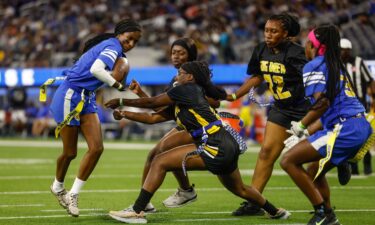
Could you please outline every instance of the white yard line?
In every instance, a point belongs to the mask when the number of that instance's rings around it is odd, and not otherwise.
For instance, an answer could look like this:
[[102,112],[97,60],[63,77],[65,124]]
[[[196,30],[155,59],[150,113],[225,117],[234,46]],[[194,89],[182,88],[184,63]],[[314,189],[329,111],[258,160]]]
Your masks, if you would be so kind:
[[[83,190],[80,192],[85,193],[120,193],[139,192],[139,188],[134,188],[136,189],[113,189],[91,190]],[[0,195],[22,195],[43,194],[50,194],[50,191],[44,190],[42,191],[10,191],[0,192]],[[375,186],[331,186],[330,188],[332,189],[339,190],[341,189],[346,190],[374,190]],[[216,191],[228,191],[224,188],[196,188],[197,191],[209,192]],[[267,190],[298,190],[298,188],[296,187],[267,187]],[[159,189],[158,192],[172,192],[176,189],[172,188],[170,189]]]
[[0,208],[13,207],[41,207],[46,205],[42,204],[15,204],[13,205],[0,205]]
[[[35,216],[18,216],[0,217],[0,220],[5,220],[26,219],[31,219],[52,218],[60,218],[69,217],[69,215],[37,215]],[[186,218],[188,219],[180,219],[170,220],[170,222],[179,222],[212,221],[225,221],[242,220],[242,218],[215,218],[217,219],[211,218],[198,218],[200,219],[190,218],[192,219]],[[375,212],[375,209],[337,209],[334,211],[339,212]],[[192,214],[203,214],[207,215],[212,214],[226,214],[230,215],[231,211],[227,211],[225,212],[192,212]],[[109,214],[105,213],[89,213],[87,214],[80,214],[80,217],[86,217],[105,216]],[[290,210],[290,212],[297,213],[306,213],[312,211],[310,210]],[[89,210],[97,211],[101,209],[87,209],[88,212]],[[300,225],[299,223],[289,224],[288,222],[288,225]],[[173,212],[173,214],[179,213],[182,214],[185,212]],[[168,214],[168,212],[164,212],[163,214]],[[259,225],[264,225],[262,224],[256,224]],[[269,225],[273,225],[271,224],[266,224]],[[66,210],[61,210],[64,211]],[[282,224],[277,224],[280,225]]]
[[[79,210],[80,212],[91,211],[102,211],[106,209],[98,208],[93,208],[89,209],[91,208],[87,209],[83,208],[84,209],[80,208]],[[42,212],[66,212],[66,209],[52,209],[50,210],[39,210]]]
[[[17,140],[1,140],[0,143],[0,147],[23,147],[46,148],[62,148],[62,142],[60,141],[43,141],[21,140],[23,141]],[[130,143],[122,142],[118,143],[108,142],[104,142],[104,148],[110,150],[149,150],[155,146],[156,142],[154,143]],[[259,146],[248,146],[248,151],[246,152],[259,152],[260,148]],[[87,146],[86,142],[79,142],[78,145],[79,148],[87,148]]]

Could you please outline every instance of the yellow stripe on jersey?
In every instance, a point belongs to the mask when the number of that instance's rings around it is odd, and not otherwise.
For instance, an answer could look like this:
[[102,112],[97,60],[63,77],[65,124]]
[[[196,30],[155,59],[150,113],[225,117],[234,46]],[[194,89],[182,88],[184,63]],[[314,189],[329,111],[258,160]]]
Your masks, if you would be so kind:
[[178,117],[179,116],[177,116],[180,111],[180,109],[176,104],[175,108],[175,112],[176,122],[179,127],[185,129],[183,130],[187,130],[186,128],[182,123]]
[[[199,124],[203,127],[204,127],[210,124],[209,123],[209,122],[205,120],[202,116],[197,113],[192,109],[189,109],[189,113],[190,111],[194,116]],[[205,131],[209,134],[212,134],[218,131],[219,129],[220,131],[220,127],[215,125],[210,128],[211,129],[209,129]]]
[[218,149],[217,147],[207,146],[209,145],[204,145],[204,150],[206,151],[213,156],[216,156],[218,153]]

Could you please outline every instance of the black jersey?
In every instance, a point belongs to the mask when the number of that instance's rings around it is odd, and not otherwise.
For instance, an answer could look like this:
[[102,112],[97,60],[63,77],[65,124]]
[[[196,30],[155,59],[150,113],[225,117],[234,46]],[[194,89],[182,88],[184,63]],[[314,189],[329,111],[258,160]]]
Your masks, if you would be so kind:
[[297,44],[288,41],[280,44],[279,48],[280,52],[276,54],[263,42],[256,46],[248,65],[247,74],[255,76],[262,76],[267,83],[270,91],[272,92],[275,102],[275,106],[281,109],[297,111],[306,111],[309,104],[305,97],[302,72],[303,67],[307,62],[304,51],[304,48]]
[[[208,125],[210,123],[220,119],[220,118],[213,108],[211,108],[206,99],[204,91],[201,87],[195,84],[191,83],[189,84],[185,84],[174,87],[167,92],[168,96],[175,102],[173,110],[174,116],[179,127],[183,128],[189,132],[196,130]],[[218,126],[214,126],[207,131],[209,134],[214,133],[221,128]]]

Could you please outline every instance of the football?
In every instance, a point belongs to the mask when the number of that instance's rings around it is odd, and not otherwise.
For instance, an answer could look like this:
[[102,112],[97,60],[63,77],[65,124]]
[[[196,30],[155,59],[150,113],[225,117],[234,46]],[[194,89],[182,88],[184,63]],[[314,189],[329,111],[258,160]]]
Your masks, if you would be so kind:
[[120,57],[116,60],[115,64],[113,68],[112,75],[115,80],[119,82],[127,81],[126,80],[126,78],[129,72],[130,68],[127,58],[121,57]]

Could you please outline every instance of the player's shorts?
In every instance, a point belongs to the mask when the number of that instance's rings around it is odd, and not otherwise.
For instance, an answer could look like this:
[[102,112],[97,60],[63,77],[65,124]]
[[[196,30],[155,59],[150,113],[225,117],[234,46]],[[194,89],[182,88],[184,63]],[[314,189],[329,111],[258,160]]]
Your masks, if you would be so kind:
[[[364,116],[359,118],[353,117],[348,118],[342,123],[342,127],[336,140],[334,143],[334,147],[332,151],[332,155],[330,161],[333,165],[338,165],[343,162],[354,157],[358,151],[366,141],[372,132],[372,128]],[[319,131],[315,133],[307,139],[311,144],[319,153],[322,157],[326,156],[327,145],[327,141],[331,133],[333,128],[331,129],[326,129]]]
[[204,161],[206,166],[208,170],[214,174],[220,175],[225,174],[229,174],[233,172],[238,167],[239,147],[236,141],[229,132],[222,128],[214,134],[209,135],[208,139],[206,143],[206,147],[204,147],[204,150],[200,155]]
[[291,127],[291,121],[299,121],[303,118],[307,111],[298,112],[294,112],[289,110],[285,110],[277,107],[276,106],[272,106],[268,114],[268,121],[272,122],[288,129]]
[[[71,111],[74,110],[77,105],[82,99],[82,94],[83,89],[79,87],[73,86],[66,79],[58,88],[55,93],[51,103],[50,109],[52,113],[53,117],[58,124],[64,121],[64,120]],[[82,110],[80,114],[81,115],[92,113],[97,113],[97,108],[96,104],[95,95],[93,92],[85,91],[84,89],[84,94],[85,102]],[[79,126],[80,124],[79,118],[74,118],[66,125],[75,126]]]

